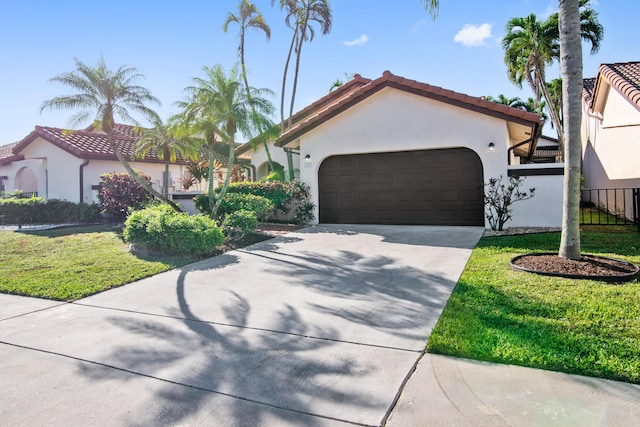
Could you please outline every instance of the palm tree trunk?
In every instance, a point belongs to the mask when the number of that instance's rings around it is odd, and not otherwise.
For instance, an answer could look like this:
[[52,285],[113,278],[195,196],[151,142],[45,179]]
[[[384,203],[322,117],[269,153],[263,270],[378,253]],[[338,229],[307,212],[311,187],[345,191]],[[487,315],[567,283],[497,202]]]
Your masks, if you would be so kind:
[[160,193],[155,190],[141,177],[140,177],[130,165],[115,143],[115,140],[112,134],[108,133],[108,141],[116,156],[121,163],[125,169],[135,181],[145,189],[148,193],[170,205],[176,212],[183,212],[181,208],[176,204],[172,201],[165,197]]
[[543,80],[542,76],[538,74],[539,84],[544,98],[547,104],[550,117],[554,126],[555,126],[558,138],[559,146],[561,152],[564,160],[565,154],[565,146],[564,131],[562,122],[553,103],[553,100],[549,92],[545,82]]
[[285,93],[286,85],[286,80],[288,72],[288,69],[294,47],[296,43],[298,32],[298,24],[296,24],[290,47],[285,65],[283,76],[282,86],[280,107],[281,119],[281,133],[285,133],[284,106]]
[[575,260],[581,257],[579,222],[580,204],[580,172],[581,150],[581,92],[583,83],[582,72],[582,51],[579,6],[579,0],[559,0],[560,54],[560,62],[563,85],[563,107],[565,139],[566,143],[562,230],[559,257]]
[[292,125],[292,118],[294,106],[297,84],[301,54],[302,47],[304,42],[304,36],[306,32],[308,18],[309,16],[309,10],[307,9],[304,22],[302,27],[299,32],[300,36],[299,36],[297,45],[296,54],[296,66],[294,74],[294,79],[293,83],[292,92],[289,115],[288,122],[288,129],[290,129]]
[[214,185],[214,159],[215,153],[213,144],[207,144],[208,170],[208,198],[210,213],[210,218],[214,219],[214,208],[215,204]]
[[165,161],[165,169],[163,179],[163,191],[164,195],[167,199],[168,201],[169,193],[169,163]]
[[230,148],[229,151],[229,156],[227,168],[227,172],[223,186],[220,191],[214,207],[212,211],[212,215],[214,218],[229,187],[231,180],[233,165],[235,161],[235,153],[234,146],[235,148],[235,143],[232,137],[229,143]]
[[[245,62],[244,55],[244,27],[242,27],[241,32],[240,52],[242,72],[243,80],[245,85],[245,89],[247,94],[247,98],[251,105],[252,111],[255,116],[255,109],[253,104],[251,101],[251,96],[250,89],[246,72]],[[263,141],[263,145],[269,166],[270,170],[274,170],[274,167],[267,141]]]
[[246,87],[248,93],[249,87],[246,70],[244,54],[244,47],[245,31],[244,26],[241,26],[241,31],[240,50],[240,54],[242,73],[243,80],[245,84],[245,89]]

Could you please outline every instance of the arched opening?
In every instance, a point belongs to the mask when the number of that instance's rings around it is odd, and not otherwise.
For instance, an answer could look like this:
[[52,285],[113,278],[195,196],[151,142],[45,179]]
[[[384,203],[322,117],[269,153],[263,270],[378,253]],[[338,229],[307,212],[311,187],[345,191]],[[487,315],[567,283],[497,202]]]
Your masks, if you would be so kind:
[[14,189],[17,190],[21,190],[25,195],[30,196],[38,196],[38,182],[36,174],[28,167],[23,167],[18,171],[16,175]]
[[[270,173],[269,166],[269,162],[265,162],[258,166],[256,170],[257,175],[256,180],[259,180],[264,178]],[[277,162],[273,162],[273,164],[276,170],[282,171],[284,170],[284,166],[283,166]]]

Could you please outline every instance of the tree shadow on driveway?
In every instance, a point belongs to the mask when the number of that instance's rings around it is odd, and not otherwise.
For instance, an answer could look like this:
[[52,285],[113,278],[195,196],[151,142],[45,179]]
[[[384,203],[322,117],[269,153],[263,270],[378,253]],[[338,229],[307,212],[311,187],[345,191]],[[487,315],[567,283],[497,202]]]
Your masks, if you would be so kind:
[[[109,321],[124,333],[133,337],[136,344],[114,347],[106,357],[109,365],[168,382],[149,399],[161,400],[162,413],[137,414],[135,423],[141,425],[188,423],[195,412],[205,410],[209,413],[229,417],[215,420],[216,425],[260,425],[265,422],[279,422],[312,426],[322,425],[329,420],[339,421],[349,416],[345,403],[367,411],[385,409],[389,402],[381,401],[376,395],[343,386],[353,378],[363,378],[377,368],[340,348],[340,343],[307,337],[337,335],[332,328],[307,324],[295,307],[287,306],[275,312],[270,332],[247,327],[247,315],[251,308],[248,301],[236,292],[234,302],[224,307],[227,325],[203,321],[193,313],[185,296],[185,281],[190,269],[181,270],[176,286],[176,296],[179,303],[179,312],[171,313],[171,317],[123,315],[111,316]],[[81,363],[79,371],[95,380],[109,379],[116,371],[88,369]],[[276,331],[295,331],[290,334]]]

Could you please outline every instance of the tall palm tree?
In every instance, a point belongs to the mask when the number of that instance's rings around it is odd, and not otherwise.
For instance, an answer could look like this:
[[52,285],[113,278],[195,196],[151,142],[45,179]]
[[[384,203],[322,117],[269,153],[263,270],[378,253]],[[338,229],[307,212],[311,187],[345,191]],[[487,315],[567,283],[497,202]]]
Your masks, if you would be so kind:
[[501,94],[496,98],[487,95],[486,100],[494,102],[500,104],[510,106],[515,108],[519,108],[519,106],[522,102],[522,100],[518,97],[509,98],[503,94]]
[[502,94],[501,94],[496,98],[487,95],[486,100],[490,101],[531,112],[538,114],[546,120],[547,118],[546,113],[544,113],[545,102],[543,101],[537,102],[534,98],[530,97],[525,101],[518,97],[509,98]]
[[[558,107],[550,91],[545,78],[545,69],[554,61],[560,59],[560,35],[558,13],[552,15],[545,21],[539,21],[533,13],[525,18],[513,18],[506,25],[506,34],[502,44],[505,51],[505,59],[510,80],[520,87],[525,80],[529,83],[538,101],[544,96],[553,125],[556,129],[561,148],[564,153],[564,144],[563,126]],[[581,38],[591,44],[591,54],[596,53],[599,49],[603,34],[603,26],[599,23],[597,13],[590,6],[590,0],[578,0],[580,26],[579,31]]]
[[242,77],[245,84],[245,89],[249,87],[247,76],[245,58],[245,35],[247,30],[251,28],[264,32],[267,41],[269,40],[271,31],[263,16],[254,4],[247,0],[241,0],[238,9],[238,16],[229,11],[226,21],[223,25],[223,32],[227,33],[229,24],[236,23],[240,25],[240,41],[238,49],[242,71]]
[[96,66],[92,67],[87,65],[75,58],[76,70],[53,77],[50,81],[62,84],[74,89],[76,93],[58,96],[43,102],[40,111],[47,109],[52,110],[71,109],[80,110],[70,118],[69,126],[74,127],[93,117],[94,128],[105,132],[110,147],[127,172],[149,193],[171,205],[176,211],[182,211],[176,204],[155,190],[141,177],[136,173],[122,153],[114,135],[115,117],[127,122],[140,125],[129,113],[135,112],[150,120],[156,120],[157,114],[146,104],[153,103],[159,105],[160,101],[147,89],[134,83],[142,77],[135,68],[123,66],[114,71],[108,68],[102,56]]
[[[211,146],[215,146],[216,141],[220,141],[229,146],[229,152],[226,178],[219,194],[212,207],[211,217],[215,217],[225,194],[231,181],[232,167],[235,161],[234,152],[236,147],[235,136],[239,130],[245,137],[250,139],[255,132],[263,129],[267,129],[270,122],[268,116],[274,112],[273,105],[262,95],[272,95],[271,90],[249,87],[249,97],[243,87],[240,74],[236,66],[231,70],[228,76],[220,65],[212,67],[203,67],[207,78],[194,78],[192,86],[186,88],[192,99],[181,104],[184,109],[184,123],[194,131],[203,134]],[[210,155],[209,178],[213,176],[212,167],[214,163]],[[210,178],[209,192],[212,203],[213,190]]]
[[[536,102],[535,109],[543,96],[549,106],[551,105],[546,83],[546,68],[552,64],[559,54],[559,47],[557,35],[557,25],[550,20],[540,21],[535,14],[531,14],[524,18],[511,18],[506,25],[506,34],[501,44],[505,50],[505,62],[507,66],[509,79],[520,88],[525,79],[534,93]],[[552,121],[558,132],[558,138],[560,146],[564,146],[559,119],[554,108],[549,109]]]
[[[248,29],[252,28],[264,32],[267,42],[270,38],[270,28],[265,21],[263,16],[254,4],[247,0],[241,0],[238,9],[238,16],[229,11],[227,19],[223,26],[223,32],[227,32],[229,24],[236,23],[240,25],[240,41],[238,49],[242,71],[242,76],[247,94],[250,97],[250,93],[245,62],[245,34]],[[270,142],[265,139],[262,143],[266,155],[270,170],[274,170],[274,166],[268,144]]]
[[[281,97],[281,132],[285,132],[292,124],[292,118],[295,101],[302,49],[304,42],[311,42],[315,35],[315,30],[312,24],[314,22],[320,25],[321,34],[325,35],[330,32],[332,25],[332,15],[328,0],[279,0],[280,8],[286,10],[285,24],[293,30],[292,40],[290,46],[283,75],[283,81]],[[289,117],[286,129],[284,121],[284,100],[285,96],[286,82],[291,56],[294,51],[296,55],[296,64],[294,74],[289,112]],[[272,0],[272,6],[276,1]]]
[[[296,0],[279,0],[280,10],[285,9],[286,11],[285,24],[294,31],[293,33],[285,64],[283,75],[280,100],[280,131],[285,132],[284,107],[284,102],[286,91],[286,83],[288,74],[288,70],[293,51],[297,41],[299,21],[295,19],[296,13]],[[272,0],[272,7],[276,0]]]
[[562,78],[557,78],[547,82],[547,87],[549,94],[551,98],[551,104],[549,108],[555,108],[557,114],[560,122],[561,126],[564,126],[563,121],[562,107],[563,103],[562,90]]
[[[580,36],[582,40],[591,44],[590,53],[593,55],[599,51],[602,39],[604,35],[604,27],[599,23],[598,14],[591,6],[591,0],[579,0],[578,5],[579,9],[580,27]],[[557,35],[557,39],[560,40],[559,18],[559,14],[556,12],[549,17],[549,21],[553,24],[558,31]]]
[[320,25],[321,32],[324,36],[331,31],[332,23],[332,15],[328,0],[301,0],[296,15],[299,21],[296,51],[296,62],[289,113],[288,128],[292,126],[292,118],[295,100],[299,71],[302,48],[305,41],[312,42],[316,32],[311,24],[315,22]]
[[158,158],[164,160],[165,169],[163,176],[163,196],[169,198],[169,166],[171,162],[176,162],[179,153],[185,159],[194,153],[193,146],[189,143],[187,139],[179,139],[175,138],[174,133],[169,125],[165,125],[159,118],[153,122],[153,128],[141,129],[142,135],[136,142],[135,153],[140,158],[144,158],[147,153],[155,152]]
[[565,164],[562,229],[559,256],[568,259],[576,260],[581,257],[579,222],[581,143],[581,128],[582,106],[581,95],[583,84],[582,70],[581,21],[580,6],[584,4],[579,0],[559,0],[560,67],[563,85],[563,94],[564,130],[567,147],[565,158]]

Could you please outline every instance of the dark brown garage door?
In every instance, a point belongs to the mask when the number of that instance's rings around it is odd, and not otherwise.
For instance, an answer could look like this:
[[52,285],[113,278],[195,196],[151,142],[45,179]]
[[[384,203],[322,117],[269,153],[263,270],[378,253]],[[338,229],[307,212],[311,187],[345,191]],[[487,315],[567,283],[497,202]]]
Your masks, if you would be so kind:
[[384,153],[374,153],[328,157],[319,168],[319,221],[323,223],[366,224],[480,225],[484,225],[482,192],[483,174],[481,159],[473,151],[464,148]]

